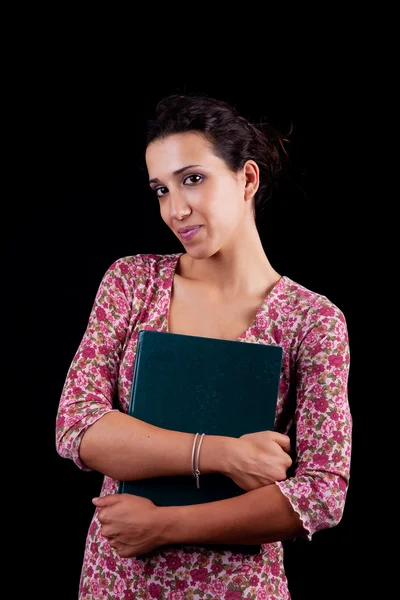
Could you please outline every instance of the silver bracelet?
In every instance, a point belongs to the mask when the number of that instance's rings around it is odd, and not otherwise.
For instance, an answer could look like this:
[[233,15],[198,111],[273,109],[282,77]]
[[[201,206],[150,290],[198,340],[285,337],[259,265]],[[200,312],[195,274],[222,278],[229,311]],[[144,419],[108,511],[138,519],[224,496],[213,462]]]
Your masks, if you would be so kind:
[[[200,452],[201,446],[205,435],[206,434],[202,433],[197,447],[196,464],[194,471],[194,475],[196,479],[196,485],[198,490],[200,488],[200,484],[199,480],[201,473],[199,467],[199,462]],[[195,441],[196,441],[199,434],[196,434]]]
[[195,458],[194,460],[195,454],[195,450],[197,439],[199,435],[199,433],[196,433],[193,444],[192,451],[192,473],[194,477],[196,476],[195,473]]

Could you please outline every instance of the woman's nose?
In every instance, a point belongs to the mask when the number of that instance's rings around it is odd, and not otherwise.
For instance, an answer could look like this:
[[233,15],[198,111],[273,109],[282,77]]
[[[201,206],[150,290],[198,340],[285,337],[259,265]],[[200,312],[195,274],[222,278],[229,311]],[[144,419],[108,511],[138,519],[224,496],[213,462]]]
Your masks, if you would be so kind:
[[186,200],[184,195],[178,192],[170,193],[170,205],[171,217],[180,220],[187,216],[191,213],[191,209]]

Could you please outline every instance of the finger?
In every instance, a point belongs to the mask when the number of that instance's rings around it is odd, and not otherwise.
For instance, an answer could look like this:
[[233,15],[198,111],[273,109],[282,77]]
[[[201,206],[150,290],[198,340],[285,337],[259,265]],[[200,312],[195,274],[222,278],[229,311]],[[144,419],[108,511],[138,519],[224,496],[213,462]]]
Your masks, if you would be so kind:
[[117,534],[113,526],[109,525],[105,525],[101,527],[101,535],[106,538],[109,539],[115,538]]
[[293,462],[293,461],[290,456],[287,456],[287,464],[288,464],[287,468],[290,468],[292,466]]
[[119,542],[118,547],[118,549],[116,550],[120,557],[125,558],[136,556],[136,554],[133,550],[131,546],[122,542]]
[[98,519],[102,525],[105,525],[111,523],[111,518],[109,515],[109,511],[108,511],[105,509],[101,509],[97,515]]
[[105,496],[92,498],[92,502],[95,506],[99,507],[103,507],[110,506],[120,501],[120,498],[118,494],[111,494],[107,495],[105,495]]
[[274,441],[276,441],[282,448],[285,452],[290,453],[291,451],[291,446],[290,439],[287,435],[276,432],[274,432]]

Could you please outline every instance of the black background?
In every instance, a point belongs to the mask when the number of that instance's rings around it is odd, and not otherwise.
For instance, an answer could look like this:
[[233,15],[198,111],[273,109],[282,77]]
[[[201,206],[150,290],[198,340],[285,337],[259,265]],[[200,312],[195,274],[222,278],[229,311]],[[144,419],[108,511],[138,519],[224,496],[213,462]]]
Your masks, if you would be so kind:
[[328,76],[307,86],[303,77],[284,88],[267,80],[265,86],[243,85],[239,77],[218,77],[213,84],[199,74],[160,83],[157,77],[135,75],[86,60],[69,60],[67,52],[50,68],[28,69],[25,90],[31,94],[23,105],[25,170],[24,191],[10,202],[13,215],[6,232],[7,265],[18,287],[18,316],[23,325],[23,337],[16,340],[28,377],[24,390],[38,424],[27,423],[33,434],[27,453],[36,460],[32,472],[36,510],[30,529],[34,545],[43,544],[46,553],[33,552],[30,561],[37,576],[44,567],[57,584],[57,593],[41,591],[41,598],[72,599],[76,597],[85,538],[92,512],[91,498],[100,491],[101,475],[82,471],[56,454],[54,425],[59,398],[69,365],[83,334],[97,288],[106,269],[118,257],[137,253],[181,251],[179,243],[160,220],[156,198],[149,190],[143,165],[145,119],[162,96],[177,92],[201,92],[232,102],[250,120],[268,120],[284,132],[293,127],[288,148],[291,158],[286,179],[267,205],[259,225],[263,245],[275,270],[327,296],[342,309],[348,322],[351,354],[349,395],[354,424],[351,480],[343,519],[336,528],[315,534],[311,543],[300,540],[285,543],[286,568],[293,600],[351,599],[372,582],[362,526],[365,509],[365,400],[371,392],[371,383],[365,376],[366,337],[362,290],[367,272],[362,256],[367,246],[364,227],[360,227],[359,208],[366,198],[360,192],[359,179],[363,139],[358,138],[363,112],[358,90],[349,73],[332,68]]

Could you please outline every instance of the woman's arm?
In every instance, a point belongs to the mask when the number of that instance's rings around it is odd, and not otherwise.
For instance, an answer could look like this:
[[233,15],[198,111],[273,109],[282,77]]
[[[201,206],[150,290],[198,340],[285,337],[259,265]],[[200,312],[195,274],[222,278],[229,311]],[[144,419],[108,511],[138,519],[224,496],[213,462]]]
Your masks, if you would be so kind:
[[342,518],[350,476],[350,462],[352,443],[352,420],[348,398],[348,381],[350,362],[349,342],[346,321],[342,312],[328,299],[321,297],[309,311],[303,326],[299,332],[299,343],[295,367],[296,403],[295,421],[296,427],[296,460],[294,476],[276,484],[291,504],[295,512],[299,514],[307,534],[307,539],[311,540],[313,533],[336,526]]
[[[192,462],[191,458],[194,439],[194,434],[172,431],[154,426],[122,413],[114,412],[105,415],[88,429],[82,439],[80,451],[81,460],[89,467],[119,480],[130,480],[169,475],[190,475],[192,471]],[[292,463],[289,454],[290,448],[289,437],[278,432],[265,431],[245,435],[238,439],[223,436],[207,435],[202,443],[201,454],[201,474],[220,472],[230,477],[243,489],[250,490],[286,478],[286,471]]]
[[102,535],[108,539],[111,546],[123,557],[140,556],[162,546],[174,545],[233,544],[245,544],[256,545],[300,536],[306,534],[299,517],[276,485],[268,485],[229,499],[197,505],[173,507],[157,507],[149,499],[127,494],[113,494],[93,499],[93,502],[98,509],[98,518],[100,522]]
[[198,505],[165,508],[163,517],[168,525],[165,532],[166,543],[179,544],[207,544],[212,543],[231,544],[260,544],[293,538],[305,534],[301,521],[287,500],[276,485],[268,485],[230,499]]
[[[131,480],[170,475],[190,475],[192,471],[191,457],[194,434],[167,430],[146,423],[123,413],[113,412],[108,414],[88,428],[82,439],[80,450],[80,457],[84,464],[93,469],[119,480]],[[227,458],[230,453],[230,446],[236,440],[222,436],[207,436],[207,443],[203,443],[201,456],[203,473],[227,472]]]
[[[56,422],[56,449],[62,457],[71,459],[83,470],[95,470],[119,480],[191,473],[191,456],[194,434],[170,431],[150,425],[113,408],[113,399],[118,393],[127,395],[133,374],[120,364],[127,338],[131,335],[135,320],[143,309],[142,283],[148,274],[141,255],[117,259],[106,271],[99,285],[85,332],[69,368],[59,403]],[[223,459],[227,456],[227,437],[211,436],[203,448],[202,467],[204,472],[224,471]]]

